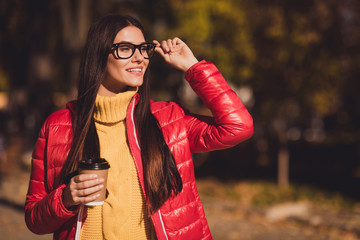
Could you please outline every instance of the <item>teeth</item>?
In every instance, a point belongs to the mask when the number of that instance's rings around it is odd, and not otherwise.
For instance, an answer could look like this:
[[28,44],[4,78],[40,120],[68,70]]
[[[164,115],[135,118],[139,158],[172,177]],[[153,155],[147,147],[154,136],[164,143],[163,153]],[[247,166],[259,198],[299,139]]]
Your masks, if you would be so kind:
[[143,70],[141,69],[129,69],[126,71],[131,72],[140,72]]

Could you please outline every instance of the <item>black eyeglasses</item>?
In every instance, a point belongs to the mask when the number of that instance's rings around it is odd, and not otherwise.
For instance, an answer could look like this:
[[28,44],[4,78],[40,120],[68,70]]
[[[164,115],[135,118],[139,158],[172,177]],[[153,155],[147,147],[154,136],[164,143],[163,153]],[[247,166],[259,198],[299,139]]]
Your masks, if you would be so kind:
[[130,43],[116,43],[112,45],[115,49],[116,55],[117,58],[122,59],[127,59],[132,57],[136,50],[137,49],[138,49],[142,56],[146,59],[148,59],[152,57],[154,53],[156,45],[152,43],[143,43],[139,45],[137,45]]

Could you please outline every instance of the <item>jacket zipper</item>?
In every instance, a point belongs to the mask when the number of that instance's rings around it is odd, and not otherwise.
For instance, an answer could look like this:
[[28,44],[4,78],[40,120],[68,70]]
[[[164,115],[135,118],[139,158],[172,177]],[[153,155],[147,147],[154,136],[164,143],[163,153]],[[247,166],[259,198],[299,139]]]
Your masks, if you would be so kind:
[[161,215],[161,212],[159,208],[158,213],[161,224],[164,235],[166,239],[167,240],[168,240],[168,239],[165,228]]
[[[136,144],[139,150],[140,151],[141,151],[140,144],[139,146],[138,140],[134,118],[135,101],[135,97],[132,102],[131,109],[131,119],[134,131],[135,132],[133,132]],[[165,228],[164,223],[161,216],[161,213],[160,208],[158,211],[159,219],[161,223],[161,225],[165,239],[168,240],[167,234]],[[135,158],[135,156],[133,153],[133,157]]]

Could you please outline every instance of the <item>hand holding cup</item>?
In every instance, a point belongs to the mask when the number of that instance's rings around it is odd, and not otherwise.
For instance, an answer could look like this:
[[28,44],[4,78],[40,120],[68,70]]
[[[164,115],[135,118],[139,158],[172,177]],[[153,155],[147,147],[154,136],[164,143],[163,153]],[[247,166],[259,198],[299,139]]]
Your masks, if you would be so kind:
[[79,170],[79,174],[71,178],[69,184],[64,188],[62,196],[63,203],[66,208],[70,208],[73,206],[81,204],[87,205],[89,206],[102,205],[104,202],[106,194],[106,186],[109,164],[105,159],[88,159],[80,162],[78,172]]

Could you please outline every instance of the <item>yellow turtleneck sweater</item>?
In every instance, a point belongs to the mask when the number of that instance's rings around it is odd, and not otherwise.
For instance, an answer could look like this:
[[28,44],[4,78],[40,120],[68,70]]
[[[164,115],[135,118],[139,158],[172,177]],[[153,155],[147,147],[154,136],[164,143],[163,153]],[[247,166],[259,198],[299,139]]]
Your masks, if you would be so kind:
[[156,239],[152,223],[147,211],[145,201],[142,193],[135,166],[128,144],[126,134],[126,123],[125,121],[127,108],[132,98],[137,92],[136,87],[129,90],[111,97],[107,97],[98,95],[96,99],[96,107],[94,117],[100,145],[100,156],[106,159],[110,164],[107,186],[108,196],[103,206],[87,207],[87,217],[83,226],[80,240],[99,239],[113,240],[124,239],[134,240],[139,239]]

